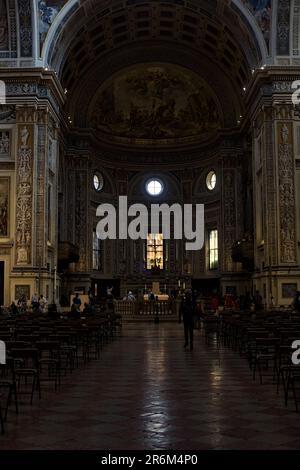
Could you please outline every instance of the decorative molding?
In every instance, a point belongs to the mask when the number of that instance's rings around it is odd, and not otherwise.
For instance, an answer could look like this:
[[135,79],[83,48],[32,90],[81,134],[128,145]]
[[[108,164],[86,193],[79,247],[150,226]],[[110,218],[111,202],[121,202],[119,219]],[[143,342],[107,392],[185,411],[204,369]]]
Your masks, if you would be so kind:
[[33,167],[34,129],[33,125],[25,123],[18,126],[18,148],[16,170],[16,186],[17,190],[16,201],[16,265],[27,265],[31,263],[32,259],[32,214],[33,192]]
[[290,14],[291,0],[278,0],[277,19],[277,55],[289,55],[290,51]]
[[293,6],[292,17],[292,55],[295,56],[299,56],[300,52],[300,38],[299,34],[300,28],[300,0],[294,0]]
[[0,0],[0,50],[2,55],[2,51],[8,51],[9,49],[9,39],[8,26],[8,22],[7,7],[6,0]]
[[11,252],[10,248],[2,248],[0,245],[0,255],[3,256],[7,256],[11,254]]
[[47,186],[46,169],[46,143],[47,133],[45,125],[38,125],[38,142],[37,165],[36,202],[36,208],[35,212],[36,222],[35,220],[36,231],[35,235],[36,239],[36,261],[41,267],[45,266],[46,246],[46,216],[45,212],[46,204],[46,190]]
[[11,156],[11,131],[9,130],[0,130],[0,161],[4,158],[10,158]]
[[7,83],[6,88],[6,92],[8,96],[28,95],[32,95],[37,94],[38,89],[38,85],[35,83]]
[[223,210],[224,230],[223,237],[224,241],[223,254],[223,269],[226,273],[233,270],[232,253],[232,248],[236,239],[236,211],[235,188],[235,170],[227,168],[227,160],[223,171]]
[[14,119],[15,117],[15,108],[12,106],[2,105],[0,109],[0,121],[6,120],[6,122],[10,119]]
[[19,28],[20,28],[19,32],[21,55],[23,57],[31,57],[33,52],[32,45],[33,40],[32,25],[32,11],[31,0],[18,0],[19,20]]
[[[75,172],[75,206],[73,209],[75,212],[75,242],[79,249],[79,261],[76,266],[76,270],[80,272],[84,272],[88,269],[87,248],[87,234],[86,234],[88,225],[87,222],[87,189],[88,173],[86,161],[80,159],[80,161],[75,162],[81,167],[80,170]],[[68,210],[72,210],[71,208]]]
[[9,238],[10,220],[10,177],[0,177],[0,238]]
[[295,263],[297,258],[296,249],[296,244],[295,193],[295,186],[294,175],[295,173],[293,151],[293,134],[292,123],[277,123],[278,154],[279,178],[279,189],[280,235],[280,259],[282,263]]
[[276,175],[274,149],[274,126],[273,122],[274,116],[274,109],[270,107],[264,109],[264,120],[262,142],[264,142],[262,152],[263,169],[262,170],[264,186],[265,190],[263,200],[264,207],[259,209],[265,214],[263,222],[263,233],[266,243],[265,262],[267,265],[271,261],[271,265],[276,265],[278,261],[277,250],[277,231],[276,213],[277,209],[276,186]]
[[283,93],[281,92],[291,93],[295,90],[292,89],[292,85],[293,81],[274,81],[272,87],[273,92],[278,92]]

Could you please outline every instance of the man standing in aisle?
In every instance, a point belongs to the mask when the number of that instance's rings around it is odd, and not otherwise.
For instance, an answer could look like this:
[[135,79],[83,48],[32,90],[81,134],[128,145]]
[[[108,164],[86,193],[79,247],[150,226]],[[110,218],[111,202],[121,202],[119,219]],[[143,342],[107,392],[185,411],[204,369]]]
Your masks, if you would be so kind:
[[185,341],[184,348],[186,349],[190,342],[190,350],[193,351],[193,335],[194,325],[195,307],[191,291],[186,291],[181,303],[179,314],[179,322],[181,323],[182,317],[184,324],[184,329]]

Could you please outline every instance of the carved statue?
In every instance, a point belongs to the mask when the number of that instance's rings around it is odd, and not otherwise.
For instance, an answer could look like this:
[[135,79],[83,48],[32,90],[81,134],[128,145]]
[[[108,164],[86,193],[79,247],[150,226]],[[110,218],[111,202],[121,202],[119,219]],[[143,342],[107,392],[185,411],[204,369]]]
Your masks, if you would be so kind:
[[9,133],[5,131],[0,134],[1,135],[0,142],[0,154],[4,155],[8,155],[9,154],[10,144],[9,137]]
[[282,141],[285,145],[286,144],[288,143],[289,135],[289,130],[286,124],[284,124],[281,129],[281,133]]
[[24,126],[21,132],[21,137],[22,147],[27,149],[28,145],[29,132],[26,126]]

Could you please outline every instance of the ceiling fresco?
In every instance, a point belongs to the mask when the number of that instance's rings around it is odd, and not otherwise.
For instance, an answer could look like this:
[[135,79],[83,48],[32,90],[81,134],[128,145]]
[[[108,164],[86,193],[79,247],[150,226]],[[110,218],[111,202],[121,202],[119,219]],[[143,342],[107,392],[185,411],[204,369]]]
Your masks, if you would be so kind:
[[67,2],[67,0],[38,0],[39,27],[40,51],[41,51],[46,38],[48,32],[50,28],[56,17],[62,8]]
[[270,42],[271,21],[272,15],[272,0],[241,0],[244,5],[248,8],[255,18],[262,32],[268,47]]
[[220,106],[212,90],[205,81],[189,70],[175,65],[158,64],[152,65],[143,64],[124,70],[103,83],[92,102],[90,114],[91,126],[106,136],[128,139],[158,140],[168,143],[168,140],[192,138],[203,139],[215,134],[222,126],[223,120],[221,116]]

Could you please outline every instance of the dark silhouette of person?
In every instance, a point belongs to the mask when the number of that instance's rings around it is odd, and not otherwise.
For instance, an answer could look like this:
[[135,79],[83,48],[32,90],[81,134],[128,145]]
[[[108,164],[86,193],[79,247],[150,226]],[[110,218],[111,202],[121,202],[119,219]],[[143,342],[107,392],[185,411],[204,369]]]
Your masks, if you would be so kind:
[[80,310],[81,304],[81,300],[79,294],[80,293],[76,293],[74,298],[73,299],[73,304],[75,304]]
[[73,300],[73,303],[71,307],[70,317],[74,319],[78,319],[81,318],[80,306],[77,302],[76,304],[76,296]]
[[244,300],[244,310],[250,310],[251,308],[252,302],[252,298],[250,292],[246,292],[246,294]]
[[255,311],[259,311],[263,310],[264,306],[263,305],[263,299],[259,291],[257,289],[254,298]]
[[195,305],[192,296],[191,292],[187,291],[182,299],[179,314],[179,320],[180,324],[183,317],[184,328],[184,332],[185,340],[184,348],[187,348],[190,341],[190,350],[193,350],[193,339],[194,327]]
[[293,303],[293,307],[296,312],[300,313],[300,293],[298,290],[295,295]]

